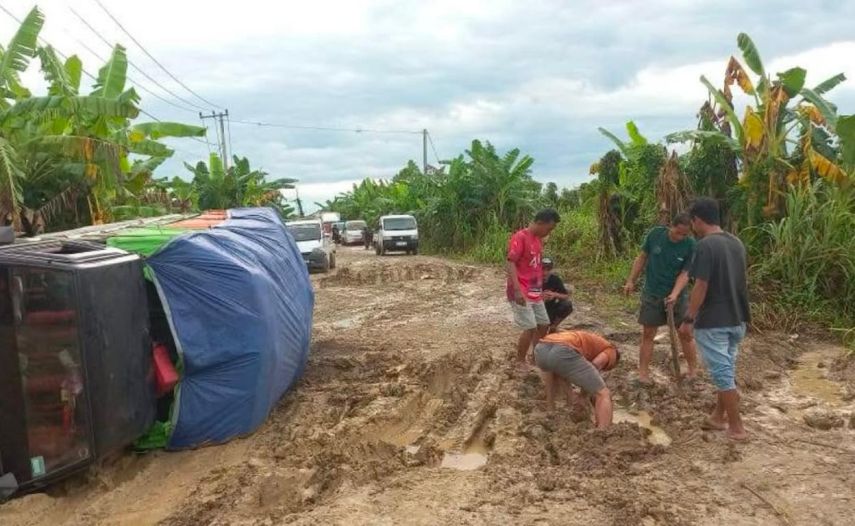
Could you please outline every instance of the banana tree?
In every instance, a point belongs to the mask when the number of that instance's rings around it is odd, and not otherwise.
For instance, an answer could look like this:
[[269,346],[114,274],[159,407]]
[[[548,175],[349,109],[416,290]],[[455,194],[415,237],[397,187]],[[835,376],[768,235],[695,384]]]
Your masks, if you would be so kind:
[[226,171],[219,156],[211,153],[208,165],[201,161],[194,166],[185,163],[185,167],[193,174],[192,184],[200,209],[223,209],[242,206],[270,206],[275,208],[286,217],[294,212],[287,204],[280,190],[294,188],[295,179],[282,178],[268,181],[266,172],[252,169],[247,158],[233,157],[233,165]]
[[[846,175],[837,163],[830,138],[835,135],[838,118],[835,106],[822,96],[845,80],[844,74],[835,75],[812,89],[805,87],[806,71],[798,66],[777,74],[774,79],[766,71],[757,48],[748,35],[741,33],[736,40],[747,69],[735,57],[731,57],[727,65],[723,87],[719,90],[703,75],[700,79],[710,93],[718,130],[685,131],[669,135],[666,140],[674,142],[715,138],[739,155],[742,186],[747,189],[749,210],[754,210],[763,201],[763,215],[769,217],[779,214],[787,184],[807,180],[813,175],[840,183]],[[743,117],[739,118],[733,103],[733,91],[736,87],[751,98],[753,105],[747,105]],[[753,81],[748,69],[757,76]]]
[[[127,58],[123,48],[117,46],[108,62],[100,70],[95,85],[89,95],[80,94],[82,64],[74,55],[63,62],[50,46],[38,47],[38,37],[45,18],[35,7],[24,20],[5,50],[0,49],[0,222],[21,226],[46,223],[50,216],[62,211],[63,206],[76,209],[78,196],[83,196],[89,207],[89,217],[94,222],[104,221],[109,215],[109,205],[128,197],[125,182],[140,176],[144,168],[151,168],[172,154],[172,150],[154,139],[168,136],[186,137],[204,135],[204,128],[173,123],[131,124],[138,114],[139,98],[133,89],[125,89]],[[47,96],[33,97],[20,83],[19,76],[36,56],[40,59],[41,69],[49,85]],[[144,155],[142,166],[130,159],[129,154]]]

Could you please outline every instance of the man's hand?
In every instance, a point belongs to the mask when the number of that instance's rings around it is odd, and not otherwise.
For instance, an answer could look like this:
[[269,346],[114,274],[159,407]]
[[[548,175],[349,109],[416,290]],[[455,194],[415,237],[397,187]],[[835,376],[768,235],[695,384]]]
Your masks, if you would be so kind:
[[631,282],[632,281],[627,281],[624,286],[623,289],[624,294],[628,296],[632,294],[635,290],[635,283]]
[[517,305],[524,306],[527,304],[526,298],[525,297],[522,293],[521,291],[517,290],[515,292],[514,301]]
[[672,292],[672,293],[668,295],[665,299],[665,303],[666,307],[675,305],[679,297],[679,293]]
[[551,300],[556,298],[556,293],[552,291],[546,290],[542,292],[542,298],[545,300]]

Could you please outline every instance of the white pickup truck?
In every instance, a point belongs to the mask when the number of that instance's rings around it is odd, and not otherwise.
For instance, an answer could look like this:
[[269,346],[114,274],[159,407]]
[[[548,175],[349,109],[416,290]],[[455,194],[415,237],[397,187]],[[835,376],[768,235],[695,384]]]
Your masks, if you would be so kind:
[[417,223],[415,217],[408,215],[388,215],[380,217],[379,224],[379,228],[374,238],[375,251],[377,255],[383,255],[390,251],[401,251],[410,254],[418,254],[419,240]]
[[321,219],[286,222],[286,227],[294,238],[307,266],[311,270],[319,270],[325,273],[336,265],[336,249],[330,238],[324,234]]

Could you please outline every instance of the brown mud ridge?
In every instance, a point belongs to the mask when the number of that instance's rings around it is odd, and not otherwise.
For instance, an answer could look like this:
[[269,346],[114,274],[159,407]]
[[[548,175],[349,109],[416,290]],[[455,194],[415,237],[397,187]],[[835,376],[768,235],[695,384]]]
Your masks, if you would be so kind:
[[619,328],[607,326],[596,306],[578,304],[569,324],[602,332],[620,343],[626,358],[606,377],[623,421],[604,431],[594,430],[587,415],[560,406],[557,412],[545,413],[537,375],[517,376],[507,362],[515,335],[500,273],[494,269],[461,265],[426,257],[380,257],[356,249],[340,250],[337,274],[314,277],[318,286],[313,349],[306,375],[257,433],[225,445],[178,453],[128,454],[41,494],[26,496],[0,506],[0,525],[67,524],[483,524],[849,524],[855,489],[855,406],[847,390],[854,384],[855,366],[834,346],[779,336],[749,339],[742,352],[739,378],[751,443],[734,445],[719,433],[699,430],[714,393],[706,380],[678,391],[668,380],[668,338],[656,345],[655,387],[640,390],[632,385],[637,343],[630,312]]
[[392,283],[419,280],[440,280],[449,283],[472,280],[482,270],[477,267],[435,263],[411,263],[407,261],[397,261],[391,258],[391,262],[366,266],[344,266],[334,274],[321,278],[318,282],[320,286],[324,287],[340,285],[362,285]]

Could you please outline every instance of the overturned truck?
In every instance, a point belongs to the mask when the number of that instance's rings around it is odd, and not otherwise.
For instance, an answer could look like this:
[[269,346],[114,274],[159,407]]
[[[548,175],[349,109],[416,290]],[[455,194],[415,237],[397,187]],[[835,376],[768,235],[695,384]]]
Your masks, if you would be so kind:
[[83,468],[107,454],[134,443],[139,448],[183,449],[224,442],[252,432],[263,422],[276,402],[300,376],[308,358],[314,297],[304,262],[294,241],[272,209],[238,209],[192,217],[170,217],[81,229],[0,247],[0,496],[45,485]]

